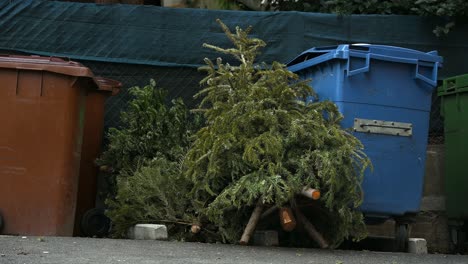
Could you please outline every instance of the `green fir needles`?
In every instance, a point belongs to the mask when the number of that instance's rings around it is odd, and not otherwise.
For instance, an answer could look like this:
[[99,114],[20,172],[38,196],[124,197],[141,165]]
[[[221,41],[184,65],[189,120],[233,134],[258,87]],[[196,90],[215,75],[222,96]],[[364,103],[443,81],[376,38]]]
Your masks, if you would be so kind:
[[232,226],[233,218],[246,224],[245,217],[259,199],[264,204],[283,206],[290,203],[305,186],[321,190],[323,194],[323,205],[332,216],[332,234],[328,237],[334,246],[350,236],[359,239],[365,235],[365,227],[362,214],[354,209],[362,203],[361,181],[364,171],[370,162],[362,151],[363,146],[356,138],[339,126],[342,116],[334,103],[328,101],[312,102],[306,99],[316,96],[306,81],[299,81],[297,75],[289,71],[282,63],[274,62],[271,66],[264,64],[256,64],[255,59],[265,44],[262,40],[248,37],[252,29],[241,30],[238,26],[233,34],[227,27],[217,20],[234,47],[222,48],[206,44],[204,46],[224,54],[231,55],[239,61],[239,65],[231,65],[218,58],[215,63],[205,58],[207,77],[201,81],[206,87],[196,95],[203,99],[198,110],[203,112],[207,125],[196,133],[196,138],[186,158],[187,175],[194,185],[192,191],[196,212],[205,216],[220,228],[222,234],[229,242],[237,241],[242,231],[237,226]]

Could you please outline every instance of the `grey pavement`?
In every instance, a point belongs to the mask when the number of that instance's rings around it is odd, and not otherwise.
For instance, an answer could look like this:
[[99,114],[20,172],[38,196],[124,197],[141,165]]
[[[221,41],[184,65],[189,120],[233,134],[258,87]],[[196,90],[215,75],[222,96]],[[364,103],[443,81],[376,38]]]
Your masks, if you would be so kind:
[[165,263],[169,264],[190,263],[233,263],[237,264],[244,263],[254,263],[263,264],[272,263],[291,264],[295,263],[316,264],[378,264],[382,263],[395,264],[414,264],[418,263],[431,264],[451,263],[455,264],[468,264],[468,257],[456,255],[420,255],[405,253],[384,253],[356,251],[280,248],[276,247],[259,247],[179,242],[103,239],[55,237],[46,237],[42,240],[36,237],[28,237],[0,236],[0,264],[27,264],[31,263],[38,264],[82,264],[86,263],[113,264],[130,264]]

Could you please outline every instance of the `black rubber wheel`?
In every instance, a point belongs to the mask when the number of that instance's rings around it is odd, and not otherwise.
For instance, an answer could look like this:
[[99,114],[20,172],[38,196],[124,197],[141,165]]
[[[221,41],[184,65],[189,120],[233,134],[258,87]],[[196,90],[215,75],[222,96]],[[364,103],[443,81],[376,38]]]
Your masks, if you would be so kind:
[[450,226],[450,234],[454,253],[465,253],[466,239],[466,233],[462,228],[461,226]]
[[2,215],[0,213],[0,235],[2,231],[2,230],[4,226],[4,223]]
[[458,241],[456,248],[457,248],[457,252],[461,254],[465,253],[466,239],[466,232],[463,230],[458,230],[457,235],[457,243]]
[[397,223],[395,227],[395,251],[400,252],[406,252],[408,247],[408,241],[409,237],[408,228],[408,224],[399,224]]
[[87,211],[83,216],[81,222],[81,229],[84,235],[90,237],[103,237],[108,235],[110,228],[111,222],[109,218],[104,214],[104,209],[94,208]]

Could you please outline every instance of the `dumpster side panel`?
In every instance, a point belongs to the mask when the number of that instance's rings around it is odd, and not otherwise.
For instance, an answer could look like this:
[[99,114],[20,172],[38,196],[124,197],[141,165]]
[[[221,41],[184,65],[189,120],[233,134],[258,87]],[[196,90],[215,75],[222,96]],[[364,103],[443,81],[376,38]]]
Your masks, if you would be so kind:
[[80,171],[78,187],[78,199],[76,205],[74,235],[82,235],[80,224],[83,216],[87,211],[95,207],[96,202],[97,182],[98,168],[95,163],[95,160],[99,157],[101,150],[103,136],[104,118],[104,110],[105,100],[112,94],[109,92],[93,92],[88,94],[86,101],[86,109],[81,158],[80,165]]
[[48,72],[10,69],[1,69],[0,74],[1,83],[0,92],[0,122],[6,129],[0,130],[0,178],[5,179],[0,186],[0,209],[5,221],[4,234],[45,235],[71,235],[73,227],[78,170],[81,147],[81,133],[80,120],[84,114],[84,103],[85,95],[84,90],[72,86],[77,84],[77,78]]
[[382,120],[407,123],[411,123],[413,136],[400,136],[374,133],[354,132],[355,136],[362,142],[365,147],[364,151],[373,162],[373,170],[367,170],[364,176],[363,186],[364,194],[364,201],[360,209],[367,214],[378,215],[400,215],[419,211],[424,179],[426,141],[421,139],[427,138],[429,124],[428,119],[429,112],[418,111],[401,108],[354,103],[336,103],[345,117],[342,123],[343,128],[353,128],[355,118],[373,120]]
[[446,210],[449,218],[460,219],[468,219],[468,208],[463,201],[468,201],[468,173],[464,166],[466,162],[466,152],[468,149],[468,92],[463,92],[444,96],[442,105],[443,109],[445,126],[445,146],[446,150],[445,169]]
[[[416,65],[375,60],[371,59],[369,71],[350,76],[347,75],[347,60],[333,59],[305,69],[298,72],[302,79],[311,79],[310,84],[317,93],[320,100],[330,100],[336,103],[344,116],[342,123],[344,128],[353,128],[355,118],[407,123],[412,125],[412,135],[408,137],[375,133],[369,134],[354,132],[355,136],[360,139],[365,147],[364,151],[372,161],[374,168],[372,173],[369,169],[365,174],[363,183],[364,199],[361,209],[365,214],[387,216],[400,215],[419,211],[424,179],[424,166],[425,162],[429,119],[432,91],[432,86],[420,80],[414,78]],[[432,67],[418,69],[420,74],[430,75]],[[358,63],[354,62],[350,67],[363,67]]]

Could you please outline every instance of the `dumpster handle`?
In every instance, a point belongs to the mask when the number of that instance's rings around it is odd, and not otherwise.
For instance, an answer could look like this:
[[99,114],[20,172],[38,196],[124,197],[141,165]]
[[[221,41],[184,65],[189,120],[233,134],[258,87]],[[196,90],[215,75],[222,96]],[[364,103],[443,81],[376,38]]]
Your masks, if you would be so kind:
[[[351,76],[361,73],[368,72],[370,67],[370,53],[368,53],[364,55],[358,54],[352,54],[355,56],[351,56],[351,53],[349,57],[349,58],[347,62],[347,75],[348,77]],[[363,67],[352,70],[349,68],[352,66],[350,66],[352,58],[353,57],[365,58],[366,62],[365,61],[365,66]]]
[[429,78],[419,73],[419,60],[416,64],[415,77],[417,79],[419,79],[425,82],[434,87],[437,86],[437,78],[438,72],[439,62],[434,62],[432,71],[432,75],[431,78]]

